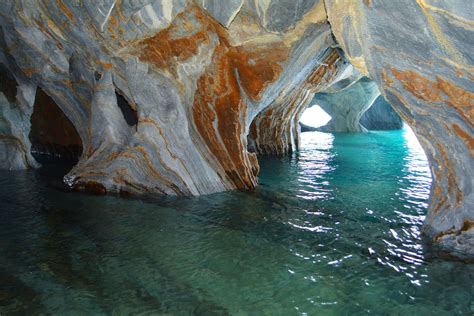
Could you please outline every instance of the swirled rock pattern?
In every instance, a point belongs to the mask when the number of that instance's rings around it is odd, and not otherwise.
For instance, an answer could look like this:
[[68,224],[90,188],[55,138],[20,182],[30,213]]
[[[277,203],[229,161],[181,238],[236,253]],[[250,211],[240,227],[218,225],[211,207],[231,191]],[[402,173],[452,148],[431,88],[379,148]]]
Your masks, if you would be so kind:
[[471,1],[403,0],[399,1],[381,0],[352,1],[348,0],[325,0],[326,6],[333,33],[350,61],[361,72],[377,82],[382,94],[406,122],[413,127],[429,159],[433,178],[430,206],[425,225],[425,233],[445,248],[457,252],[458,256],[474,255],[474,128],[474,87],[473,83],[474,53],[474,7]]
[[[0,1],[0,59],[2,78],[0,97],[0,167],[14,169],[39,166],[30,153],[30,121],[38,88],[50,97],[75,128],[83,147],[79,162],[64,179],[73,187],[97,192],[152,193],[179,195],[199,195],[231,189],[253,189],[257,184],[258,162],[255,154],[248,151],[247,138],[257,153],[285,154],[298,148],[298,118],[316,91],[332,93],[350,85],[364,75],[375,81],[380,91],[407,123],[413,127],[430,159],[434,183],[425,232],[440,244],[460,255],[474,255],[473,130],[473,23],[474,9],[469,1],[445,0],[363,0],[254,0],[155,0],[41,1]],[[349,62],[359,71],[354,73]]]
[[[309,78],[333,43],[323,1],[310,1],[301,6],[294,3],[232,1],[223,6],[221,1],[177,1],[102,1],[98,7],[94,2],[41,1],[37,3],[21,2],[4,2],[0,3],[5,65],[20,69],[28,84],[40,88],[50,96],[73,124],[83,143],[83,152],[78,163],[66,177],[67,183],[76,188],[100,192],[153,193],[180,195],[197,195],[237,188],[252,189],[257,185],[258,165],[255,154],[247,152],[246,137],[253,118],[277,99],[283,99],[286,87],[297,87]],[[23,159],[17,167],[35,166],[29,154],[29,142],[21,140],[16,147],[9,144],[7,167]],[[30,129],[28,125],[19,132],[18,139],[26,138]],[[127,109],[136,116],[136,123],[122,113]],[[29,112],[21,118],[29,125]],[[16,154],[13,148],[22,148],[22,155]],[[18,122],[17,117],[8,120]]]
[[[38,167],[40,166],[33,157],[30,150],[31,144],[28,135],[30,128],[30,117],[33,111],[33,106],[36,90],[36,86],[27,79],[20,70],[13,66],[9,69],[6,65],[8,65],[7,56],[0,52],[0,74],[0,168],[4,169],[13,170],[24,169],[30,167]],[[0,45],[3,44],[0,37]]]

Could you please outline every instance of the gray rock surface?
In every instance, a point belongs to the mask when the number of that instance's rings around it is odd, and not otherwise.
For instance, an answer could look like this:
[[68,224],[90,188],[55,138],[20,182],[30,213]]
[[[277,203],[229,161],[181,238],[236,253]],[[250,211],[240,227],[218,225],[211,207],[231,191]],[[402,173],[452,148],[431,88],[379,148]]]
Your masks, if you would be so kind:
[[369,130],[394,130],[403,128],[403,121],[399,115],[393,110],[391,106],[383,97],[384,96],[379,96],[373,103],[371,107],[363,114],[360,120],[360,124]]
[[279,33],[284,32],[296,25],[311,8],[321,2],[323,0],[255,0],[250,2],[254,2],[255,8],[261,23],[266,30]]
[[198,2],[201,6],[204,9],[218,22],[225,27],[229,26],[239,12],[241,8],[244,3],[244,0],[229,0],[225,1],[215,0],[199,0]]
[[[445,0],[366,0],[362,1],[344,0],[251,0],[226,2],[207,0],[177,0],[59,1],[0,1],[0,63],[9,77],[14,79],[15,89],[0,89],[0,167],[7,169],[27,168],[39,166],[31,155],[28,136],[37,87],[41,88],[56,104],[75,128],[83,144],[82,157],[65,179],[73,188],[95,191],[146,194],[199,195],[237,188],[251,191],[257,184],[258,163],[255,154],[247,151],[247,139],[251,140],[256,153],[283,154],[299,149],[299,118],[317,91],[336,95],[352,89],[362,82],[354,83],[363,75],[373,80],[394,109],[415,131],[429,158],[434,183],[424,231],[434,241],[457,256],[474,256],[473,238],[474,220],[474,116],[473,54],[474,48],[474,8],[471,1]],[[356,119],[370,100],[374,89],[359,88],[357,107],[347,107],[350,102],[342,102],[352,114],[350,130],[361,129]],[[136,125],[127,121],[117,102],[117,95],[122,96],[128,105],[120,104],[136,115]],[[364,93],[368,102],[360,102]]]
[[430,204],[423,232],[457,256],[474,256],[474,247],[464,246],[472,243],[474,216],[474,88],[472,75],[474,67],[474,29],[473,25],[474,7],[472,1],[404,0],[397,1],[385,0],[373,1],[327,0],[325,2],[334,35],[344,51],[348,60],[364,74],[376,81],[382,94],[390,103],[395,111],[412,127],[429,159],[433,180]]
[[[24,168],[38,166],[30,154],[29,123],[37,85],[51,98],[74,126],[83,144],[82,154],[78,163],[65,178],[66,183],[77,189],[94,191],[142,194],[199,195],[236,188],[253,189],[257,184],[258,164],[255,155],[246,151],[246,136],[254,117],[280,97],[286,88],[300,85],[319,65],[319,58],[328,50],[331,34],[322,2],[302,6],[289,2],[281,6],[257,7],[248,2],[243,9],[243,1],[222,2],[209,0],[195,1],[178,0],[132,1],[125,0],[96,3],[91,1],[75,2],[57,1],[36,3],[0,2],[0,21],[3,46],[1,62],[13,76],[18,69],[17,88],[21,93],[28,87],[34,87],[26,105],[2,101],[2,131],[8,139],[2,142],[2,168]],[[291,22],[276,32],[267,30],[261,23],[268,9],[273,21],[283,21],[291,12]],[[130,124],[123,115],[124,106],[136,115],[136,124]],[[117,95],[121,95],[128,105],[117,101]]]
[[367,78],[361,78],[360,80],[334,93],[316,93],[312,102],[318,105],[327,113],[331,116],[331,120],[324,126],[318,128],[319,131],[328,132],[367,132],[366,128],[359,123],[360,119],[364,112],[371,107],[374,101],[380,94],[378,89],[376,83]]

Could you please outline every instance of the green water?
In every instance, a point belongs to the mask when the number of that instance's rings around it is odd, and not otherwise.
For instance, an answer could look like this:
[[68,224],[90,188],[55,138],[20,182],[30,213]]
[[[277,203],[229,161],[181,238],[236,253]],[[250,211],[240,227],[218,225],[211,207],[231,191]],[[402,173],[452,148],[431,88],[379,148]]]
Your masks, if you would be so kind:
[[425,156],[408,130],[355,135],[303,133],[303,150],[291,158],[261,159],[261,186],[253,193],[231,192],[189,199],[140,200],[90,196],[63,191],[59,183],[60,170],[51,167],[25,172],[0,172],[0,315],[30,314],[89,315],[95,314],[134,315],[170,314],[175,315],[355,315],[359,314],[444,315],[474,314],[474,264],[442,260],[419,236],[426,209],[431,179]]

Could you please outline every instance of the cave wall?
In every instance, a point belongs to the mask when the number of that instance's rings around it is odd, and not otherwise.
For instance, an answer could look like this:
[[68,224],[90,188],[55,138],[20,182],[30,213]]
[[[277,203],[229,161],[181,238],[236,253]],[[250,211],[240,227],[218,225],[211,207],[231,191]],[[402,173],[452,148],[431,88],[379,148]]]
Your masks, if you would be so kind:
[[399,115],[393,110],[391,105],[385,100],[383,96],[379,96],[373,103],[371,107],[363,114],[360,120],[360,124],[369,130],[394,130],[403,128],[403,121]]
[[[0,154],[0,169],[19,170],[31,167],[39,167],[39,165],[30,153],[30,142],[27,134],[30,129],[30,117],[33,107],[34,95],[36,91],[36,86],[28,81],[20,70],[15,67],[15,65],[8,66],[7,56],[0,50]],[[4,47],[3,34],[4,33],[0,32],[0,47]]]
[[[199,195],[231,189],[253,189],[257,184],[258,163],[255,154],[247,151],[247,134],[259,153],[285,154],[298,148],[298,119],[314,93],[320,91],[331,92],[342,89],[364,75],[375,81],[380,91],[402,118],[413,127],[430,160],[434,182],[425,232],[440,245],[461,255],[474,255],[473,130],[474,101],[473,80],[473,7],[469,1],[407,0],[308,0],[289,1],[267,0],[245,1],[182,0],[130,1],[58,1],[0,1],[0,62],[15,81],[16,95],[4,89],[0,95],[0,168],[13,169],[39,166],[30,153],[31,146],[28,136],[37,86],[50,97],[75,128],[82,142],[84,151],[78,163],[64,179],[71,187],[101,192],[155,193],[178,195]],[[134,114],[133,121],[128,121],[124,109]],[[353,72],[347,60],[358,70]]]
[[[9,57],[4,64],[20,69],[29,84],[40,87],[58,106],[77,131],[85,149],[78,163],[64,179],[74,188],[103,192],[154,193],[177,195],[199,195],[231,189],[253,189],[257,184],[258,163],[255,154],[247,152],[247,135],[252,121],[257,114],[275,102],[283,102],[288,91],[308,80],[334,42],[322,0],[281,2],[277,1],[232,1],[223,6],[221,1],[195,1],[175,0],[135,2],[103,1],[98,6],[95,1],[72,2],[65,1],[13,2],[0,2],[0,19],[5,46],[2,52]],[[130,124],[122,111],[127,108],[136,115],[136,124]],[[25,127],[23,133],[26,138],[30,127]],[[30,144],[25,142],[25,152],[29,152]],[[123,107],[122,96],[129,107]]]
[[399,1],[383,0],[373,1],[325,0],[326,6],[333,33],[350,61],[363,74],[376,81],[382,94],[404,120],[413,128],[429,159],[433,180],[430,205],[423,231],[442,247],[462,256],[474,256],[474,157],[474,95],[473,74],[474,29],[473,25],[474,7],[470,1],[404,0]]
[[343,60],[336,49],[329,49],[320,59],[320,65],[314,69],[304,82],[297,86],[292,87],[293,89],[283,98],[277,99],[255,117],[252,122],[248,136],[256,153],[263,155],[284,155],[289,154],[299,149],[300,139],[300,130],[299,121],[302,114],[311,102],[316,91],[323,89],[331,85],[338,80],[340,75],[345,70],[345,65]]

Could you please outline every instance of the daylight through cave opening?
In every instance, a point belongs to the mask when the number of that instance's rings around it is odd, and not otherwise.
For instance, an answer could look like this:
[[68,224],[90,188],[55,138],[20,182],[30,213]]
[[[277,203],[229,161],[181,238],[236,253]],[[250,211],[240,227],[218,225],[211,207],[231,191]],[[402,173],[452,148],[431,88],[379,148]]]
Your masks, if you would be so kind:
[[306,109],[303,113],[300,119],[299,123],[301,132],[305,132],[314,131],[319,127],[325,126],[331,119],[331,116],[325,111],[317,104],[313,104]]

